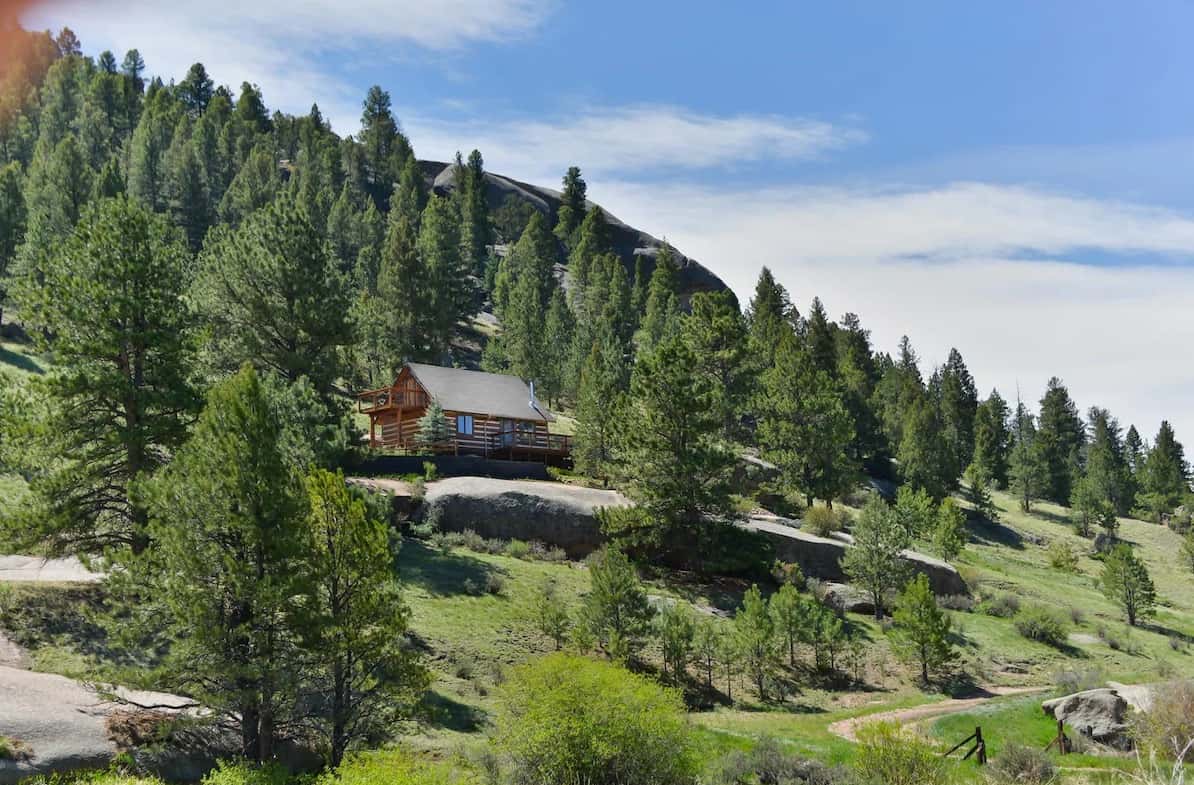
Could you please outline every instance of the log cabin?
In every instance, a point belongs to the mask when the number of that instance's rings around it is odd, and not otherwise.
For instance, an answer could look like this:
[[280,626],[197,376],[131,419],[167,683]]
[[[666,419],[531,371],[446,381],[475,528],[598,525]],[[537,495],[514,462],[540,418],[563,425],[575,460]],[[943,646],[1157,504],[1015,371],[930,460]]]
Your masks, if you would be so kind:
[[[370,418],[369,445],[374,448],[424,452],[431,451],[509,459],[567,463],[571,453],[571,437],[550,433],[548,425],[556,419],[535,397],[533,386],[514,376],[407,362],[391,385],[358,394],[358,410]],[[439,401],[448,423],[449,439],[442,444],[428,445],[421,442],[419,424],[432,400]]]

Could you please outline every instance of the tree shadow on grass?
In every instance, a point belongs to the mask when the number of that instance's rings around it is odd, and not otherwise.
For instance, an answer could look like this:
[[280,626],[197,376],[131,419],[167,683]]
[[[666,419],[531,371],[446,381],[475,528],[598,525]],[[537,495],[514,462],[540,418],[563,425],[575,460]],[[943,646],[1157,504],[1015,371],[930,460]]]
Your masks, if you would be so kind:
[[13,351],[0,345],[0,365],[8,365],[26,372],[40,375],[44,373],[43,368],[33,359],[27,355]]
[[1024,540],[1021,534],[1010,527],[984,519],[970,521],[968,531],[975,542],[985,545],[996,545],[1017,550],[1024,550]]
[[421,587],[434,596],[453,596],[470,594],[469,587],[485,587],[491,576],[505,574],[503,570],[477,558],[458,551],[445,552],[428,546],[416,540],[405,539],[396,563],[399,577],[404,583]]
[[467,704],[436,691],[429,691],[424,695],[419,712],[419,719],[430,726],[465,733],[475,732],[483,728],[488,719],[488,714],[481,708]]

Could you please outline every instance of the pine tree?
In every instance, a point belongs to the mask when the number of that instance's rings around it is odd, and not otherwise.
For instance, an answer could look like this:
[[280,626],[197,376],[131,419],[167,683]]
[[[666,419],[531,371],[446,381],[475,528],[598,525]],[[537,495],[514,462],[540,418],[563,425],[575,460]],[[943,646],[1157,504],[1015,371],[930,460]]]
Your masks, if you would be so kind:
[[370,88],[363,103],[359,140],[364,149],[364,181],[365,189],[380,211],[389,210],[390,197],[395,183],[399,181],[402,170],[411,156],[409,143],[401,133],[391,110],[391,99],[389,93],[375,85]]
[[487,246],[492,243],[492,233],[486,196],[486,182],[481,153],[474,149],[469,156],[467,164],[463,169],[463,182],[458,182],[461,217],[460,231],[461,239],[461,252],[465,267],[479,277],[482,273],[487,256]]
[[649,352],[679,327],[680,310],[678,296],[678,271],[671,248],[665,244],[660,248],[655,260],[655,266],[649,284],[645,310],[636,338],[639,352]]
[[880,477],[890,471],[889,448],[872,401],[881,373],[872,351],[869,331],[862,327],[859,317],[852,313],[846,313],[836,334],[839,382],[844,392],[844,403],[855,426],[855,436],[846,452],[853,461]]
[[1085,441],[1085,431],[1076,406],[1070,397],[1067,389],[1056,376],[1049,380],[1046,391],[1042,399],[1037,431],[1041,452],[1048,474],[1048,483],[1045,496],[1056,503],[1067,504],[1080,470],[1080,453]]
[[557,284],[554,275],[555,241],[542,218],[537,212],[531,219],[519,240],[503,264],[503,281],[495,298],[495,308],[503,326],[502,341],[512,372],[526,379],[541,380],[547,375],[548,361],[547,344],[550,338],[545,318]]
[[623,348],[611,329],[604,329],[592,344],[580,371],[576,412],[577,424],[573,447],[573,457],[578,471],[589,476],[608,481],[613,460],[615,435],[621,431],[621,419],[628,372]]
[[557,238],[570,249],[576,244],[575,233],[587,217],[586,206],[586,184],[578,167],[572,166],[567,171],[563,179],[563,187],[557,221],[554,232]]
[[576,374],[571,366],[572,350],[576,326],[575,321],[562,287],[554,286],[544,323],[544,332],[547,337],[545,352],[545,371],[543,375],[542,388],[549,405],[556,405]]
[[417,249],[428,289],[428,315],[426,326],[429,359],[443,359],[448,353],[457,324],[472,313],[472,283],[460,255],[458,222],[451,201],[446,197],[433,196],[424,211],[417,241]]
[[176,86],[176,93],[185,110],[193,117],[197,117],[205,111],[214,94],[214,85],[202,63],[195,63],[190,67],[185,78]]
[[776,664],[775,637],[774,622],[766,601],[762,597],[757,585],[753,585],[745,594],[743,601],[734,618],[734,635],[743,668],[751,677],[761,700],[767,700],[767,688]]
[[965,526],[966,516],[962,509],[954,502],[953,498],[948,497],[942,501],[937,511],[932,537],[933,546],[939,556],[946,561],[953,561],[963,551],[967,539]]
[[686,674],[687,666],[692,657],[695,623],[692,612],[687,605],[677,602],[667,606],[656,616],[656,637],[658,638],[663,659],[665,676],[670,670],[670,677],[673,684],[683,684]]
[[1010,412],[1006,403],[996,390],[992,390],[991,395],[976,408],[974,428],[974,456],[973,461],[982,471],[986,478],[995,483],[997,487],[1007,487],[1012,436],[1008,426]]
[[250,215],[236,232],[224,228],[207,243],[200,260],[193,296],[209,329],[208,361],[211,366],[228,370],[246,362],[275,372],[291,382],[305,376],[330,403],[334,394],[332,386],[341,373],[339,349],[352,340],[352,325],[348,318],[351,301],[348,285],[328,247],[304,213],[286,197]]
[[898,599],[893,617],[894,624],[890,633],[896,651],[902,658],[918,664],[922,684],[928,684],[931,675],[938,673],[958,657],[951,640],[951,622],[949,617],[938,605],[926,576],[922,574],[908,584]]
[[426,356],[426,325],[432,304],[431,285],[417,253],[414,225],[406,214],[396,209],[391,211],[381,256],[377,284],[377,311],[374,317],[380,322],[385,367],[394,375],[405,361]]
[[1142,506],[1149,510],[1157,521],[1177,507],[1189,490],[1189,468],[1185,459],[1183,446],[1176,439],[1173,429],[1167,421],[1162,421],[1153,446],[1147,453],[1142,472]]
[[974,511],[988,521],[996,523],[999,519],[999,511],[992,498],[990,488],[990,480],[986,471],[977,463],[972,463],[967,469],[965,476],[967,483],[966,495]]
[[747,315],[750,339],[750,351],[759,367],[764,369],[773,364],[775,352],[785,333],[790,332],[799,318],[784,287],[776,282],[769,268],[763,267]]
[[774,356],[774,364],[761,378],[758,406],[758,441],[763,457],[778,466],[784,483],[789,489],[803,494],[810,506],[814,498],[824,499],[828,504],[851,487],[858,475],[858,468],[848,457],[846,450],[853,436],[853,425],[831,378],[817,368],[792,331],[788,330],[781,338]]
[[973,458],[975,446],[975,425],[978,404],[977,391],[974,381],[960,353],[956,348],[950,350],[946,363],[941,370],[940,403],[943,432],[949,458],[949,471],[953,479],[957,478]]
[[1129,490],[1131,479],[1118,422],[1107,410],[1092,406],[1088,414],[1088,419],[1090,438],[1085,451],[1084,470],[1081,481],[1086,483],[1090,493],[1102,500],[1112,509],[1113,513],[1126,514],[1132,509],[1135,493]]
[[45,465],[24,467],[31,480],[31,506],[12,520],[14,540],[27,546],[39,542],[53,552],[144,549],[148,543],[146,509],[133,488],[158,470],[182,441],[198,402],[190,382],[190,315],[182,300],[187,254],[167,226],[127,199],[119,198],[99,204],[87,214],[45,267],[43,285],[20,289],[18,296],[30,330],[40,337],[43,350],[53,352],[57,369],[43,384],[51,412],[34,436],[50,445]]
[[1155,588],[1144,562],[1136,556],[1130,545],[1122,544],[1114,548],[1105,560],[1101,577],[1102,588],[1106,597],[1120,606],[1127,618],[1129,625],[1136,626],[1138,620],[1155,614],[1156,596]]
[[90,195],[92,174],[87,166],[74,136],[68,135],[52,149],[39,142],[24,188],[26,224],[23,244],[18,251],[12,275],[36,281],[41,273],[41,268],[78,221]]
[[559,593],[558,588],[554,579],[546,579],[542,585],[536,599],[535,612],[536,623],[540,631],[546,636],[552,639],[557,651],[561,649],[571,627],[571,620],[566,603]]
[[585,599],[581,614],[581,621],[593,638],[611,658],[624,660],[636,654],[645,643],[654,614],[645,590],[630,560],[620,551],[614,548],[605,548],[597,553],[590,561],[591,590]]
[[281,190],[281,179],[271,146],[266,140],[252,149],[226,190],[219,204],[219,213],[223,222],[233,227],[239,227],[255,213],[273,202]]
[[629,492],[655,528],[653,544],[666,550],[694,547],[699,568],[703,565],[719,526],[737,516],[730,495],[730,479],[736,459],[720,442],[722,423],[716,408],[716,394],[709,380],[697,371],[697,359],[681,335],[673,335],[648,354],[637,358],[632,376],[629,403],[624,421],[618,425],[624,432],[621,457],[633,471]]
[[796,587],[790,583],[786,583],[770,598],[769,607],[777,633],[782,637],[788,648],[788,663],[791,668],[795,665],[795,651],[797,643],[801,641],[808,618],[808,610]]
[[811,359],[818,370],[832,377],[837,376],[838,366],[834,334],[836,327],[829,320],[819,297],[814,297],[805,327],[805,339]]
[[736,435],[738,421],[754,388],[755,379],[749,363],[746,322],[739,311],[736,298],[730,290],[719,292],[698,292],[692,296],[690,316],[683,321],[683,332],[699,362],[700,371],[710,379],[718,398],[717,406],[722,422],[722,437],[728,441]]
[[442,405],[437,400],[433,399],[428,406],[425,413],[417,422],[418,442],[423,448],[434,449],[446,445],[451,441],[452,433]]
[[351,745],[391,730],[395,723],[409,712],[430,681],[413,647],[404,641],[411,618],[395,574],[387,521],[370,510],[364,499],[350,490],[341,473],[317,470],[305,479],[310,513],[307,519],[311,549],[309,560],[315,604],[305,642],[317,655],[320,692],[326,699],[326,710],[319,718],[319,725],[327,739],[329,765],[338,767]]
[[1019,400],[1013,422],[1013,440],[1009,463],[1009,489],[1018,499],[1022,511],[1029,512],[1033,502],[1042,497],[1048,483],[1048,470],[1042,454],[1033,417]]
[[164,193],[167,210],[174,224],[184,231],[192,252],[198,252],[212,220],[209,212],[210,200],[200,161],[193,142],[189,121],[184,117],[177,126],[173,141],[166,157],[167,172],[164,187]]
[[14,162],[0,167],[0,315],[2,315],[7,296],[6,281],[8,270],[24,237],[26,224],[26,212],[24,195],[22,189],[22,171],[19,163]]
[[941,499],[956,486],[959,473],[951,454],[941,413],[927,394],[923,393],[911,401],[907,409],[898,451],[899,471],[905,482],[925,489],[933,498]]
[[233,112],[233,119],[242,134],[251,139],[255,136],[266,134],[272,130],[272,124],[269,117],[260,88],[248,82],[243,82]]
[[886,504],[877,497],[872,497],[864,507],[853,527],[854,545],[848,549],[842,559],[842,566],[846,573],[869,594],[874,604],[876,621],[882,619],[886,595],[903,584],[906,569],[900,553],[911,545],[906,529],[895,521]]
[[163,212],[166,208],[167,153],[171,144],[176,123],[175,105],[166,92],[160,92],[147,102],[129,144],[128,193],[133,197],[140,200],[155,212]]
[[299,666],[296,598],[310,591],[305,559],[310,550],[310,532],[305,520],[309,509],[300,478],[285,458],[283,425],[260,378],[249,366],[213,388],[191,438],[147,489],[151,512],[152,557],[135,562],[128,577],[136,596],[149,605],[133,609],[134,614],[153,610],[153,625],[171,643],[169,657],[179,683],[207,709],[241,729],[242,755],[256,761],[272,760],[278,728],[293,720],[288,711],[297,696]]
[[[608,225],[603,211],[597,206],[585,215],[584,221],[577,232],[577,241],[573,244],[568,260],[568,283],[572,307],[582,321],[588,320],[592,314],[586,302],[587,290],[590,284],[590,273],[596,259],[611,250]],[[598,303],[592,307],[600,308],[602,304]]]

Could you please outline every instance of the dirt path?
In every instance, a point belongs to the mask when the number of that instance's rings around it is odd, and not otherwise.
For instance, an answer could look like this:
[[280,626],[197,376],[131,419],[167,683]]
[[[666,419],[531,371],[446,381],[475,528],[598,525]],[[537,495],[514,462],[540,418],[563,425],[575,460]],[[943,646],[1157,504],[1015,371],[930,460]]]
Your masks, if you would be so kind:
[[890,721],[905,725],[911,724],[952,714],[961,713],[1001,697],[1046,692],[1048,687],[990,687],[982,696],[964,699],[953,699],[914,707],[883,712],[842,720],[831,724],[828,729],[833,734],[853,742],[857,741],[857,729],[863,725],[879,721]]
[[19,555],[0,555],[0,582],[47,582],[94,583],[102,580],[104,574],[90,571],[75,557],[69,557],[56,559]]

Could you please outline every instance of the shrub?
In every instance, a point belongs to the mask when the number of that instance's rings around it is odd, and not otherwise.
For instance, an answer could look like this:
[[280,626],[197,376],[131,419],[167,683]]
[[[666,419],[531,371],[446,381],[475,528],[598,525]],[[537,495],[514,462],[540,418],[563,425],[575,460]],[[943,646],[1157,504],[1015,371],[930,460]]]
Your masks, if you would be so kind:
[[1064,572],[1071,573],[1078,571],[1078,556],[1069,544],[1061,539],[1052,541],[1047,549],[1047,557],[1051,568]]
[[803,529],[815,535],[824,537],[843,529],[849,517],[843,511],[835,510],[819,504],[808,508],[805,512],[803,518]]
[[1063,617],[1057,612],[1043,606],[1030,606],[1022,610],[1016,616],[1014,624],[1020,635],[1028,639],[1054,646],[1059,647],[1065,643],[1067,635],[1067,626]]
[[462,547],[477,552],[484,552],[485,539],[472,529],[466,529],[459,537],[459,542]]
[[956,611],[969,612],[974,609],[974,599],[967,595],[946,595],[938,598],[938,604],[942,607],[947,609]]
[[527,559],[530,555],[531,549],[527,542],[521,540],[513,539],[506,544],[505,551],[506,555],[513,558],[522,559]]
[[859,746],[855,758],[854,766],[864,781],[894,785],[943,785],[946,781],[943,761],[933,748],[910,733],[904,732],[897,724],[890,722],[873,722],[862,725],[858,731]]
[[430,461],[424,461],[422,465],[423,467],[423,476],[426,482],[432,482],[438,479],[438,470],[435,464]]
[[[1177,758],[1188,745],[1194,744],[1194,680],[1182,680],[1164,685],[1153,689],[1153,702],[1151,711],[1135,714],[1134,730],[1139,746],[1171,760]],[[1190,760],[1194,752],[1187,752],[1186,760]]]
[[271,763],[258,765],[242,761],[238,762],[220,761],[215,769],[208,773],[201,781],[202,785],[286,785],[289,781],[289,774],[281,764]]
[[1038,749],[1017,744],[1009,744],[991,762],[988,772],[989,779],[996,783],[1014,783],[1028,785],[1042,785],[1053,782],[1058,774],[1057,768],[1048,754]]
[[1071,606],[1069,609],[1069,614],[1071,622],[1075,625],[1082,625],[1085,621],[1085,611],[1077,606]]
[[794,586],[798,589],[805,586],[805,577],[799,565],[794,563],[788,563],[777,560],[773,563],[771,572],[772,576],[776,583],[781,585],[790,584]]
[[490,594],[495,595],[500,595],[504,593],[506,586],[505,578],[499,573],[495,572],[491,572],[486,575],[485,591]]
[[820,762],[805,759],[785,751],[772,736],[762,736],[749,751],[737,750],[723,757],[712,782],[718,785],[739,785],[743,783],[771,783],[789,785],[804,783],[811,785],[830,785],[843,781],[843,773],[839,770],[830,769]]
[[514,669],[502,691],[493,742],[510,781],[533,783],[653,783],[657,785],[688,785],[695,782],[699,763],[680,691],[665,689],[649,678],[634,674],[614,664],[565,654],[553,654]]
[[985,614],[996,617],[1003,618],[1010,618],[1016,615],[1020,610],[1020,603],[1019,598],[1014,595],[1008,594],[1001,594],[989,598],[982,603],[982,609]]
[[349,758],[338,768],[324,773],[314,780],[314,785],[478,785],[480,781],[474,777],[461,771],[450,763],[420,759],[403,749],[387,749],[358,754]]
[[1106,679],[1105,673],[1098,667],[1081,669],[1067,669],[1056,672],[1053,676],[1054,683],[1062,694],[1070,694],[1097,688],[1104,686]]
[[483,586],[478,582],[471,578],[467,578],[462,582],[462,587],[465,593],[472,596],[480,596],[485,593]]
[[410,495],[412,503],[416,507],[422,503],[426,495],[426,481],[421,477],[416,477],[411,482],[411,491]]

